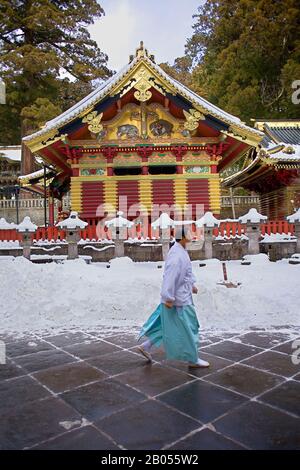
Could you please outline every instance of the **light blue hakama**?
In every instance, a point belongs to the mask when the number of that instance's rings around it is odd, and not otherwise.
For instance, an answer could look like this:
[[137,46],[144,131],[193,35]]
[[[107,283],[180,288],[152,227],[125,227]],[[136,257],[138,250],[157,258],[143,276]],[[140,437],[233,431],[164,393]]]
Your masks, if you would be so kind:
[[198,359],[199,329],[199,324],[194,305],[174,306],[168,309],[162,302],[151,315],[147,321],[143,326],[140,334],[139,339],[145,336],[151,341],[152,345],[158,347],[163,346],[167,359],[171,359],[196,363]]

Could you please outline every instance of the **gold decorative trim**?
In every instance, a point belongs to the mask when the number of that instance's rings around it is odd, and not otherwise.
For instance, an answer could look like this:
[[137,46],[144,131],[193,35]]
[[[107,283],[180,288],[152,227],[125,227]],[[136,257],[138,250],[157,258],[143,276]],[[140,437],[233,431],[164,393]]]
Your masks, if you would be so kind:
[[189,131],[193,131],[197,129],[199,124],[200,119],[201,120],[205,120],[205,115],[200,112],[194,109],[190,109],[189,112],[183,110],[184,115],[186,119],[185,123],[184,124],[184,128]]
[[99,134],[103,129],[103,125],[101,124],[101,120],[103,116],[103,113],[98,114],[98,112],[97,111],[93,111],[88,114],[82,119],[82,123],[88,123],[88,130],[93,134]]

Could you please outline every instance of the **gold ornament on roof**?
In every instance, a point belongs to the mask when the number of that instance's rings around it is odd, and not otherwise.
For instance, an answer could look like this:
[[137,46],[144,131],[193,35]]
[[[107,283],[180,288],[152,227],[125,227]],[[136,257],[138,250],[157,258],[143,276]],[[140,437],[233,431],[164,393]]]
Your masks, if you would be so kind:
[[186,121],[184,124],[184,129],[188,130],[189,131],[193,131],[197,129],[199,124],[200,119],[201,120],[205,120],[205,116],[200,112],[194,109],[190,109],[189,112],[183,110],[184,115],[186,119]]
[[295,150],[293,146],[286,146],[285,148],[284,146],[283,153],[290,154],[294,154],[295,152]]
[[[148,51],[144,46],[144,45],[143,41],[140,41],[140,44],[136,51],[135,57],[140,58],[144,57],[148,57],[151,61],[155,62],[155,58],[154,55],[148,53]],[[129,62],[132,62],[133,58],[134,60],[134,55],[130,55],[129,58]]]
[[98,114],[98,112],[97,111],[93,111],[86,115],[82,120],[83,123],[88,123],[88,130],[93,134],[99,134],[102,130],[103,132],[103,125],[101,124],[101,120],[103,116],[103,113]]
[[136,90],[134,94],[134,96],[137,100],[141,102],[145,102],[149,100],[152,96],[152,93],[149,91],[152,86],[149,80],[150,76],[150,75],[146,68],[142,67],[136,75],[135,79],[136,78],[137,82],[133,85]]

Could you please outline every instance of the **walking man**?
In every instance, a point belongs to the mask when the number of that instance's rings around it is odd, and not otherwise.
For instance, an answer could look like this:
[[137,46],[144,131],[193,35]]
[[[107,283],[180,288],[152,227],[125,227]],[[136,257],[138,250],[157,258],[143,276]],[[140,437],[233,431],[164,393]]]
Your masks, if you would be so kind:
[[209,367],[209,363],[203,360],[198,357],[199,331],[199,325],[192,297],[192,294],[197,294],[198,291],[195,285],[196,279],[192,271],[192,265],[186,248],[187,243],[191,241],[189,233],[186,233],[183,225],[175,233],[175,243],[169,251],[166,259],[161,292],[161,303],[149,318],[142,328],[139,339],[146,336],[147,340],[139,346],[139,351],[150,361],[152,361],[151,348],[163,346],[167,359],[183,361],[187,362],[189,367],[196,368]]

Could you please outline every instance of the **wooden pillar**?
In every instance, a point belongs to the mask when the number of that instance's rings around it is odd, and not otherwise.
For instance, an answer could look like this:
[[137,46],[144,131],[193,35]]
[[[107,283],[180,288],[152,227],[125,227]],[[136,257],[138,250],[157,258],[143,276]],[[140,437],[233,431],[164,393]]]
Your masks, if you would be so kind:
[[52,194],[53,193],[50,193],[49,198],[49,224],[50,226],[54,226],[54,198]]

